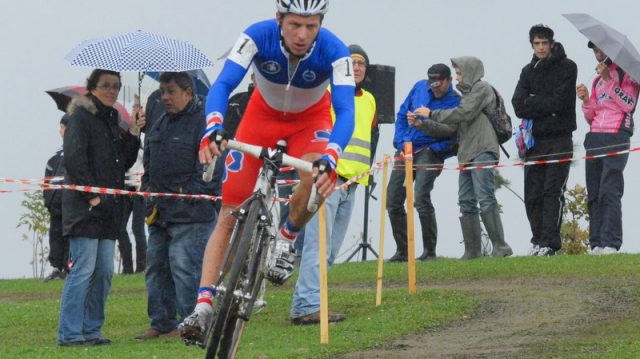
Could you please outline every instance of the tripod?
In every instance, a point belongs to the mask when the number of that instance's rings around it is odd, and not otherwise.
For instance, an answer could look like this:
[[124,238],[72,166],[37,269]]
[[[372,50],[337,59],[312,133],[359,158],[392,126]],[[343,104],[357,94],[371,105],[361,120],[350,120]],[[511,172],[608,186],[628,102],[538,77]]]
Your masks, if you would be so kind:
[[371,245],[368,241],[368,220],[369,198],[372,197],[369,190],[375,187],[375,183],[371,177],[371,186],[365,186],[365,191],[364,214],[364,224],[362,241],[358,245],[357,247],[346,260],[345,262],[349,262],[361,249],[362,251],[362,261],[367,261],[367,250],[371,251],[374,256],[378,259],[378,255]]

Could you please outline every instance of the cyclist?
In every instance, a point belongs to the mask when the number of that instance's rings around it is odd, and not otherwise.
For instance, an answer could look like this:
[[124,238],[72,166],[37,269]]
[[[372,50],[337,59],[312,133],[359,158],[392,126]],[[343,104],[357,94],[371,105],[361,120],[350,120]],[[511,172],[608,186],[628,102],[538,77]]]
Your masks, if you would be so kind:
[[[248,27],[234,45],[219,76],[211,88],[206,102],[207,125],[200,149],[200,162],[207,163],[225,147],[225,140],[218,146],[212,139],[223,133],[223,119],[229,95],[239,84],[252,64],[257,84],[236,134],[236,140],[262,146],[274,147],[279,139],[287,140],[288,154],[313,162],[313,174],[300,173],[301,182],[291,199],[289,216],[277,234],[275,253],[266,277],[278,285],[290,277],[293,269],[293,255],[288,251],[298,232],[314,214],[305,208],[314,182],[320,196],[327,197],[332,193],[337,176],[335,170],[339,156],[350,140],[354,126],[354,82],[352,60],[347,46],[331,32],[321,27],[323,18],[328,8],[328,0],[276,0],[277,10],[276,19],[259,22]],[[261,162],[240,152],[231,150],[226,158],[226,171],[223,181],[221,216],[208,242],[204,257],[197,303],[193,313],[184,320],[181,326],[181,335],[186,342],[202,343],[213,312],[212,301],[216,294],[211,285],[217,281],[224,254],[236,219],[228,214],[250,196]],[[336,121],[333,125],[330,111],[332,104],[336,114]],[[327,90],[328,84],[333,88],[330,94]]]

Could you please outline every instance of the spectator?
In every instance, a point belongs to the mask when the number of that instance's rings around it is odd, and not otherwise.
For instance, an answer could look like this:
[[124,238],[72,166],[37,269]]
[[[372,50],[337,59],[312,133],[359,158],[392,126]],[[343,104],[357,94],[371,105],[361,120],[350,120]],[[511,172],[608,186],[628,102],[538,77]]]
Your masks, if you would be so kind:
[[[69,245],[69,239],[63,236],[62,219],[62,190],[46,190],[44,193],[45,206],[49,212],[50,216],[49,239],[49,253],[48,260],[53,270],[45,279],[45,281],[60,279],[65,279],[68,273]],[[50,184],[63,184],[65,175],[63,149],[61,148],[48,160],[45,171],[45,183]],[[59,128],[59,133],[63,139],[68,121],[68,115],[66,114],[61,117]]]
[[[451,109],[434,109],[424,108],[414,111],[419,115],[441,123],[458,125],[458,147],[457,156],[461,166],[494,165],[498,163],[499,156],[497,136],[487,114],[495,108],[496,96],[490,84],[482,80],[484,73],[483,63],[476,57],[464,56],[451,59],[456,75],[457,88],[463,95],[458,107]],[[461,259],[469,259],[482,256],[480,215],[493,246],[492,256],[499,257],[512,255],[512,248],[505,242],[499,207],[495,197],[495,170],[491,168],[476,170],[462,170],[459,174],[459,196],[458,200],[462,216],[460,218],[466,252]]]
[[[123,267],[122,274],[129,274],[134,272],[132,253],[132,248],[128,228],[129,219],[131,218],[131,226],[135,240],[136,248],[136,265],[135,272],[140,273],[144,272],[146,264],[146,251],[147,245],[145,225],[145,220],[144,199],[140,196],[132,195],[134,196],[123,196],[123,219],[118,244]],[[143,163],[143,149],[141,148],[138,152],[137,160],[126,175],[126,189],[130,191],[139,191],[141,187],[141,176],[144,170]]]
[[[101,331],[105,318],[104,308],[111,284],[113,271],[115,240],[118,235],[122,219],[122,206],[120,198],[113,195],[68,190],[63,192],[62,206],[63,234],[69,238],[73,263],[62,292],[57,344],[61,346],[96,345],[111,344],[110,340],[103,337]],[[122,133],[118,125],[118,112],[113,107],[121,87],[120,74],[117,72],[95,69],[87,80],[88,95],[75,97],[68,108],[69,119],[64,138],[65,167],[66,171],[65,184],[123,189],[125,173],[135,162],[140,142],[137,136],[145,118],[130,127],[129,133]]]
[[[584,146],[588,155],[600,155],[610,152],[628,150],[630,146],[630,138],[634,130],[633,115],[637,103],[640,84],[631,78],[629,74],[612,61],[603,51],[590,41],[587,46],[592,49],[598,64],[596,68],[597,73],[592,83],[590,96],[587,87],[583,84],[577,85],[577,96],[582,102],[582,109],[590,130],[585,137]],[[623,172],[628,159],[628,152],[614,156],[590,159],[586,163],[586,178],[590,224],[589,229],[590,253],[596,255],[618,253],[623,240],[621,201],[624,190],[624,179]]]
[[[164,334],[177,335],[178,316],[182,320],[194,309],[199,282],[204,249],[215,224],[216,215],[214,203],[206,200],[165,197],[157,197],[147,203],[149,234],[145,283],[148,294],[148,314],[151,320],[150,328],[135,338],[141,340],[156,338]],[[147,145],[144,152],[144,174],[141,182],[145,191],[186,194],[211,194],[214,184],[202,181],[203,166],[198,162],[198,149],[205,126],[203,104],[194,94],[191,76],[187,73],[163,72],[160,77],[161,98],[167,110],[147,132]]]
[[[575,89],[577,74],[576,64],[566,56],[562,43],[554,41],[554,31],[545,25],[533,25],[529,32],[529,40],[534,52],[532,60],[523,68],[512,99],[512,103],[516,114],[520,118],[533,121],[532,132],[535,144],[525,152],[525,161],[546,160],[555,160],[573,156],[572,132],[576,130]],[[562,246],[560,231],[565,190],[570,168],[570,162],[543,165],[525,166],[524,173],[525,206],[532,233],[530,255],[545,256],[555,254]]]
[[[418,213],[422,231],[423,253],[418,259],[423,261],[436,259],[437,227],[435,211],[431,199],[431,194],[436,178],[440,175],[441,171],[427,169],[431,168],[442,167],[445,159],[451,155],[452,140],[449,138],[454,135],[456,130],[455,126],[439,126],[433,122],[421,124],[414,122],[420,129],[410,126],[409,121],[416,119],[415,111],[424,106],[435,109],[448,109],[457,107],[460,102],[460,95],[453,89],[450,68],[444,64],[435,64],[427,70],[428,79],[418,81],[413,87],[398,111],[393,144],[396,149],[395,158],[402,157],[404,142],[412,142],[414,151],[414,164],[421,167],[419,171],[414,170],[415,206]],[[404,160],[396,160],[394,169],[391,174],[387,190],[387,208],[395,241],[397,246],[396,253],[388,260],[392,262],[401,262],[407,260],[407,216],[404,204],[406,196]],[[445,133],[438,133],[434,136],[425,132],[427,127],[444,129]]]
[[[337,167],[338,178],[336,185],[344,185],[349,179],[370,171],[371,159],[371,145],[372,129],[375,125],[376,109],[376,103],[372,94],[360,87],[365,78],[369,59],[364,49],[357,45],[350,45],[349,48],[353,62],[353,73],[356,86],[355,99],[355,127],[352,137],[344,151]],[[316,213],[306,226],[305,241],[301,256],[300,273],[296,284],[292,302],[291,313],[292,323],[300,325],[320,323],[320,288],[318,243],[319,221]],[[356,188],[358,183],[366,185],[370,176],[365,176],[347,187],[337,190],[325,200],[327,237],[327,260],[329,266],[333,263],[338,254],[347,230],[355,201]],[[343,321],[346,317],[340,313],[329,313],[329,322]]]

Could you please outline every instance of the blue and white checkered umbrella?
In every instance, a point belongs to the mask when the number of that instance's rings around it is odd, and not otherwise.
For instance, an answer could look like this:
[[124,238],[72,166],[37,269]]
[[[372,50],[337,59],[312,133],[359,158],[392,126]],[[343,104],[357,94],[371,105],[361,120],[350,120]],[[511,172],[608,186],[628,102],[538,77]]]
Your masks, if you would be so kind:
[[112,37],[91,39],[83,42],[64,57],[74,66],[82,66],[122,72],[170,71],[174,72],[194,70],[215,66],[200,50],[186,42],[169,38],[149,32],[139,30]]

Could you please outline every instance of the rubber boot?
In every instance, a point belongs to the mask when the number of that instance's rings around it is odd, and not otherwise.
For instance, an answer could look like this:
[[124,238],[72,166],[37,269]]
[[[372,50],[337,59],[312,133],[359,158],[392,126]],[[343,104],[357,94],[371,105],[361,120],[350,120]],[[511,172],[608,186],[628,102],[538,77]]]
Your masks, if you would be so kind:
[[420,215],[419,217],[421,225],[423,246],[423,251],[422,255],[417,258],[420,261],[432,261],[436,259],[437,230],[437,225],[435,213],[430,213],[432,214]]
[[501,220],[499,210],[497,206],[493,206],[493,207],[481,213],[482,220],[488,235],[492,243],[493,249],[491,255],[493,257],[502,257],[511,256],[513,252],[510,246],[505,242],[503,226]]
[[136,250],[136,268],[135,272],[137,273],[141,273],[145,271],[146,269],[146,250]]
[[389,214],[393,235],[397,247],[396,252],[388,261],[391,262],[407,262],[407,219],[405,214],[395,215]]
[[461,227],[463,235],[465,250],[464,255],[459,259],[464,260],[482,257],[481,242],[481,232],[480,219],[478,214],[468,214],[461,217],[460,218]]

